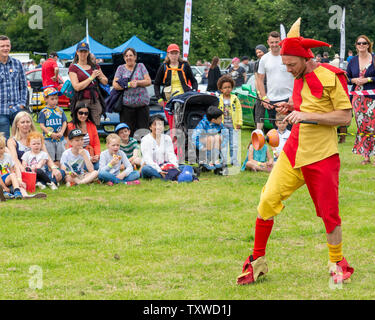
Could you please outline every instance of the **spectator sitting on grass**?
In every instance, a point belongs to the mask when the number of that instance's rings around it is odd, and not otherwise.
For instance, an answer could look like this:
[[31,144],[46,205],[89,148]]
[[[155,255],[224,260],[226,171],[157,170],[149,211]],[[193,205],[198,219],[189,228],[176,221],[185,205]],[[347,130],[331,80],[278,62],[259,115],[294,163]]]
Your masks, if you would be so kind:
[[[72,147],[64,151],[64,152],[61,158],[61,169],[65,171],[66,174],[65,179],[67,187],[77,184],[87,184],[92,182],[98,175],[98,171],[94,170],[93,164],[90,160],[90,155],[88,151],[83,148],[84,139],[83,139],[84,135],[80,129],[75,129],[70,132],[68,136],[70,143]],[[86,165],[87,170],[88,171],[84,170]]]
[[280,113],[277,113],[276,118],[275,125],[276,123],[277,130],[279,137],[279,144],[278,146],[273,148],[274,162],[276,162],[283,148],[291,133],[291,131],[287,129],[287,127],[288,123],[283,121],[286,116]]
[[[210,106],[207,110],[206,114],[193,131],[192,140],[196,148],[200,164],[208,170],[213,170],[223,167],[220,158],[220,151],[222,151],[223,156],[226,157],[226,152],[224,152],[227,141],[226,136],[227,136],[224,125],[222,124],[223,120],[223,111],[214,106]],[[226,163],[226,162],[223,158],[223,162]]]
[[[9,153],[5,153],[6,145],[6,139],[1,133],[0,138],[0,185],[5,198],[8,199],[14,198],[18,199],[22,199],[22,195],[20,191],[20,187],[15,172],[15,165]],[[11,193],[10,186],[14,187],[13,188],[13,194]]]
[[[132,166],[125,153],[120,149],[120,145],[121,139],[117,134],[109,134],[106,139],[107,150],[103,151],[100,156],[99,168],[99,172],[98,176],[99,180],[104,182],[111,186],[114,184],[124,183],[122,184],[139,184],[140,175],[138,171],[134,171]],[[121,171],[121,166],[125,166],[125,170]]]
[[[92,114],[87,104],[83,103],[79,103],[71,113],[72,121],[68,123],[67,128],[67,133],[75,129],[79,129],[83,132],[84,136],[83,140],[84,140],[83,148],[87,150],[90,155],[90,159],[94,167],[94,171],[99,169],[99,159],[101,151],[100,141],[96,126],[93,121]],[[69,143],[69,147],[72,147]]]
[[140,154],[140,147],[136,139],[132,137],[130,137],[131,132],[129,126],[125,123],[121,123],[117,125],[115,129],[115,133],[121,138],[120,145],[120,150],[124,152],[133,167],[136,168],[141,166],[141,162],[142,160]]
[[165,178],[168,173],[165,168],[178,168],[178,162],[174,150],[171,138],[169,135],[163,134],[164,126],[164,119],[160,114],[155,114],[150,119],[150,127],[151,133],[142,138],[141,142],[142,164],[141,177],[150,179],[155,178],[165,179]]
[[[260,171],[269,172],[272,170],[273,166],[273,158],[270,151],[269,152],[268,147],[265,143],[264,146],[259,150],[255,150],[252,144],[250,143],[249,143],[247,156],[242,166],[241,171],[248,170],[255,171]],[[261,132],[261,130],[257,129],[257,130]]]
[[43,135],[38,132],[31,132],[27,138],[27,143],[30,150],[24,153],[22,157],[22,165],[27,172],[36,172],[36,186],[41,189],[45,189],[47,184],[52,190],[56,190],[57,188],[56,184],[49,177],[47,172],[48,168],[46,165],[48,161],[48,153],[42,150],[44,143]]

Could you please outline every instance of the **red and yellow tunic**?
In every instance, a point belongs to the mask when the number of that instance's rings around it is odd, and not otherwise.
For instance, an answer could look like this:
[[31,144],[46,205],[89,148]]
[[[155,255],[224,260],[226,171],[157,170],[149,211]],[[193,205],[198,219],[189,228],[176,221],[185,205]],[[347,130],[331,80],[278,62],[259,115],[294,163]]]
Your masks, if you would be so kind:
[[[306,184],[315,206],[317,215],[323,219],[327,233],[331,233],[337,226],[341,225],[341,220],[339,216],[338,195],[339,174],[340,164],[337,142],[336,126],[303,124],[298,124],[293,126],[291,134],[262,191],[258,211],[259,215],[265,220],[275,216],[281,212],[284,207],[283,202],[297,189]],[[316,113],[327,113],[343,109],[351,109],[347,88],[345,73],[341,70],[326,64],[322,64],[301,79],[296,79],[294,84],[293,99],[295,110],[303,112]]]
[[[320,64],[317,68],[300,79],[295,79],[294,85],[293,96],[294,107],[296,111],[311,113],[328,113],[336,110],[351,109],[352,107],[349,98],[345,71],[327,64]],[[327,158],[338,153],[337,134],[335,126],[304,124],[297,124],[293,126],[291,134],[283,149],[287,156],[293,168],[299,168]]]

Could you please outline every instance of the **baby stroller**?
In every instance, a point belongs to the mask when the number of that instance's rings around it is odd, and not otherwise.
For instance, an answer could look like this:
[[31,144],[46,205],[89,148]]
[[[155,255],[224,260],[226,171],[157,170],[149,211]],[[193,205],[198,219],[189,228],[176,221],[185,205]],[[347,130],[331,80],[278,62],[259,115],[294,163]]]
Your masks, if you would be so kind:
[[[173,119],[169,124],[172,141],[174,142],[175,152],[180,163],[188,162],[190,164],[194,164],[198,163],[199,167],[194,167],[196,174],[199,175],[201,171],[205,171],[204,167],[205,161],[200,159],[195,146],[192,140],[192,135],[193,131],[204,116],[210,106],[219,106],[219,98],[215,95],[190,91],[172,98],[170,100],[165,107],[165,111],[170,115],[173,115]],[[222,174],[224,168],[220,168],[220,170],[215,170],[215,174]]]

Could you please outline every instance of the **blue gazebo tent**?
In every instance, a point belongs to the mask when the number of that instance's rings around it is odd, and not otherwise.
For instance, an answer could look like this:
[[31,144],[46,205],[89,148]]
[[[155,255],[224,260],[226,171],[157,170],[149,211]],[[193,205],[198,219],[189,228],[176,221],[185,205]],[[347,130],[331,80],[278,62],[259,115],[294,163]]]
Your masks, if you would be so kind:
[[129,40],[117,47],[113,49],[113,53],[122,53],[124,52],[126,48],[134,48],[137,52],[144,53],[159,54],[162,59],[166,57],[166,52],[153,47],[139,39],[136,35],[133,35]]
[[[113,50],[105,46],[98,42],[90,36],[88,36],[89,40],[90,52],[94,54],[96,58],[101,59],[111,59],[112,57]],[[87,42],[87,37],[84,38],[84,39],[72,46],[63,50],[57,52],[59,59],[73,59],[75,54],[78,43],[83,42]]]

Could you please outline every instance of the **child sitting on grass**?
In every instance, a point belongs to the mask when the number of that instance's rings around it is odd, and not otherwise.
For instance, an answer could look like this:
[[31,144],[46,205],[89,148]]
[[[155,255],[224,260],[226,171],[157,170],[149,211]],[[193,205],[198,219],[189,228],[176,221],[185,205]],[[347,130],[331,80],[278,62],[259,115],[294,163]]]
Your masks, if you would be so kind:
[[[19,183],[16,176],[14,163],[9,153],[5,153],[6,144],[6,140],[4,136],[0,133],[0,186],[1,184],[3,194],[5,199],[13,199],[11,198],[21,199],[23,198],[20,189]],[[13,187],[13,195],[11,191],[9,187]]]
[[[241,171],[249,170],[254,171],[260,171],[269,172],[272,170],[273,166],[273,158],[266,144],[259,150],[255,150],[252,144],[250,142],[248,148],[247,156],[242,166]],[[260,131],[262,130],[256,129]]]
[[[222,123],[223,119],[223,112],[218,108],[214,106],[210,106],[207,110],[206,114],[193,131],[192,140],[196,148],[198,154],[199,162],[205,168],[208,170],[221,169],[222,165],[220,158],[220,150],[226,149],[225,148],[227,142],[226,135],[222,133],[225,129]],[[223,156],[226,152],[222,151]]]
[[[134,171],[132,165],[124,152],[120,150],[120,146],[121,138],[116,134],[111,134],[106,137],[107,146],[107,150],[101,152],[99,164],[99,172],[98,176],[99,180],[107,183],[107,185],[111,185],[120,183],[127,184],[139,184],[140,175],[138,171]],[[121,166],[125,166],[125,170],[121,171]]]
[[[68,136],[70,143],[72,147],[64,151],[61,158],[61,169],[65,171],[65,179],[67,187],[77,184],[88,184],[95,180],[98,175],[98,171],[95,170],[91,161],[89,152],[83,148],[84,141],[83,139],[84,135],[80,129],[75,129],[70,131]],[[86,165],[87,170],[88,171],[84,170]]]
[[131,132],[129,126],[125,123],[121,123],[117,125],[115,129],[115,133],[121,138],[120,146],[120,150],[124,152],[126,155],[131,164],[134,168],[139,168],[141,165],[140,147],[137,141],[137,140],[132,137],[130,137]]
[[283,121],[286,116],[286,115],[281,114],[279,112],[276,116],[276,120],[275,123],[277,127],[277,131],[279,136],[279,143],[278,147],[274,147],[273,149],[274,161],[276,162],[283,148],[291,133],[291,131],[287,129],[287,127],[288,123]]
[[46,166],[48,159],[48,154],[42,150],[43,145],[44,141],[42,134],[34,131],[29,133],[27,137],[27,146],[31,149],[22,155],[22,165],[26,172],[36,172],[36,187],[39,187],[41,189],[45,189],[47,184],[52,190],[56,190],[57,188],[56,184],[51,180],[47,173],[48,167]]

